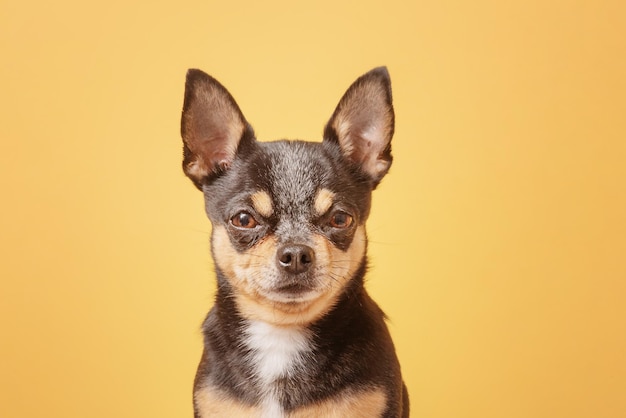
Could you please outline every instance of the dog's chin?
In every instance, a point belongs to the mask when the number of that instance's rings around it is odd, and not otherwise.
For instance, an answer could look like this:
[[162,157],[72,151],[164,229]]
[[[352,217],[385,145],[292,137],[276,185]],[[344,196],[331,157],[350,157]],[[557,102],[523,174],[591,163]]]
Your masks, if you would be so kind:
[[336,289],[325,283],[316,282],[312,280],[307,280],[303,277],[296,281],[290,278],[276,280],[271,283],[262,283],[256,282],[253,287],[245,289],[235,296],[240,314],[247,319],[254,319],[281,326],[305,326],[313,322],[325,314],[333,303]]
[[298,284],[289,284],[291,285],[280,286],[269,289],[264,289],[259,293],[270,302],[286,304],[298,304],[311,302],[319,298],[322,294],[321,290]]

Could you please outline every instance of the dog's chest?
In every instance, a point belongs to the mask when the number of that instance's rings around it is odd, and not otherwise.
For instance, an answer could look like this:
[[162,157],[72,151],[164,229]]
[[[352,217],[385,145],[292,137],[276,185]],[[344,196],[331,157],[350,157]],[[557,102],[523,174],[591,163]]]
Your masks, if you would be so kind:
[[280,327],[258,321],[250,321],[244,332],[244,344],[249,348],[250,352],[248,360],[254,371],[255,378],[261,392],[263,417],[274,417],[278,418],[285,415],[281,403],[282,394],[277,383],[280,379],[288,378],[294,375],[298,370],[302,370],[307,354],[312,351],[310,334],[307,330],[297,327]]

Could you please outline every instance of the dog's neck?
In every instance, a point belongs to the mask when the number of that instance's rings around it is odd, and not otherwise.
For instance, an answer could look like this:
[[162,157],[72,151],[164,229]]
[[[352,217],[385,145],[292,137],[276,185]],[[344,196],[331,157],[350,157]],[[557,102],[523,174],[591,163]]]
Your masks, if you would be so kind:
[[306,360],[313,348],[310,331],[303,327],[286,327],[273,325],[265,322],[252,320],[247,322],[244,331],[244,344],[250,350],[249,355],[250,364],[254,371],[255,379],[261,389],[262,408],[264,417],[283,417],[283,410],[276,382],[293,376]]
[[[365,260],[333,308],[318,320],[307,325],[293,326],[283,326],[244,317],[238,312],[233,290],[218,269],[218,292],[215,305],[204,326],[206,342],[226,360],[212,365],[222,370],[216,374],[230,377],[229,386],[240,392],[240,396],[261,407],[264,418],[282,418],[305,397],[312,400],[317,392],[320,376],[332,386],[335,380],[339,391],[342,381],[351,373],[366,374],[380,366],[376,364],[377,354],[357,347],[367,347],[368,341],[379,338],[378,334],[382,328],[382,313],[364,289],[363,280],[366,268]],[[357,350],[365,360],[366,367],[352,370],[336,362],[343,354]],[[294,382],[298,384],[299,390],[294,389]]]

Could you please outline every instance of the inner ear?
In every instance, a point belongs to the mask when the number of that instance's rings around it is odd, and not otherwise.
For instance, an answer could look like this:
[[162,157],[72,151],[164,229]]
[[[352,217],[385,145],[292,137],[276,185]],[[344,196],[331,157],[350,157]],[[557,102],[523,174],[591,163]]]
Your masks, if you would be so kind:
[[384,67],[379,67],[363,75],[353,83],[343,96],[325,128],[324,140],[338,144],[345,158],[355,164],[377,184],[388,171],[392,161],[391,150],[391,140],[393,135],[395,119],[392,103],[391,85],[388,70]]
[[184,154],[183,169],[186,175],[200,188],[202,183],[206,178],[219,173],[227,169],[234,159],[240,143],[244,138],[252,140],[254,135],[252,130],[232,96],[217,80],[200,70],[190,69],[187,74],[185,93],[181,124],[181,133],[184,145]]

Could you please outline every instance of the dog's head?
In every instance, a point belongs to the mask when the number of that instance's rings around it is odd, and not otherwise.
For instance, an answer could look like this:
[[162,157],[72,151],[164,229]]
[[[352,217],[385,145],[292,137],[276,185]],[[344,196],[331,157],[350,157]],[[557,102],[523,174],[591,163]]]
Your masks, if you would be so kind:
[[222,286],[228,287],[243,317],[279,324],[307,324],[326,313],[352,280],[361,280],[365,262],[366,243],[365,222],[369,214],[371,193],[389,169],[392,160],[390,143],[395,127],[389,76],[386,68],[376,68],[357,79],[343,96],[325,128],[323,142],[285,141],[259,142],[233,98],[218,81],[199,70],[189,70],[187,77],[181,130],[184,144],[183,171],[204,194],[207,214],[212,223],[212,251]]

